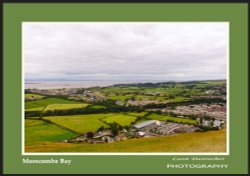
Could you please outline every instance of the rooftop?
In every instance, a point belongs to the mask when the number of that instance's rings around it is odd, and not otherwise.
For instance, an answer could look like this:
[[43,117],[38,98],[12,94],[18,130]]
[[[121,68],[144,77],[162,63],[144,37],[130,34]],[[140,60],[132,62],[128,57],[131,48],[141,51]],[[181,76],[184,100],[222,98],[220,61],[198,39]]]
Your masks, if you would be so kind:
[[132,126],[138,129],[142,128],[147,126],[158,122],[157,120],[151,120],[147,121],[140,123],[136,125],[134,125]]

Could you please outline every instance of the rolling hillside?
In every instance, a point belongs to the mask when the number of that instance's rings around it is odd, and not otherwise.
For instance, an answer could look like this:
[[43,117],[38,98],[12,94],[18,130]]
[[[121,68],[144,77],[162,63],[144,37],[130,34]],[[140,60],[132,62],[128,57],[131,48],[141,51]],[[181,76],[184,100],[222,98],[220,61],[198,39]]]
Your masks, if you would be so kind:
[[90,144],[60,143],[44,142],[38,143],[34,143],[31,145],[25,145],[25,152],[226,152],[226,130],[221,130],[219,131],[201,132],[180,134],[173,136],[156,137],[148,138],[131,139],[129,140],[112,143],[100,144]]

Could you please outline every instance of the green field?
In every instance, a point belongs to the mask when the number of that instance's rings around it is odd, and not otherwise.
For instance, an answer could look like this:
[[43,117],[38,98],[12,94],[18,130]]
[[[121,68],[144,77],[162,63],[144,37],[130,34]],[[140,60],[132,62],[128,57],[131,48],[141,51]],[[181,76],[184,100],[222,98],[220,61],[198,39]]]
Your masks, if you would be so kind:
[[[167,100],[170,102],[181,102],[190,100],[191,99],[187,97],[193,95],[203,95],[206,93],[205,92],[201,90],[198,86],[201,88],[205,86],[209,86],[211,84],[206,84],[202,83],[204,84],[186,84],[188,85],[182,84],[176,84],[175,87],[170,88],[166,87],[144,87],[128,86],[112,87],[108,87],[102,90],[101,90],[109,99],[114,100],[125,101],[131,99],[133,96],[135,100],[158,100],[162,101]],[[196,86],[195,88],[191,89],[186,86]],[[148,94],[153,94],[156,93],[160,95],[150,95]],[[170,97],[175,97],[173,98],[168,98]]]
[[87,104],[81,103],[83,104],[51,104],[46,107],[45,111],[48,111],[61,110],[78,109],[83,108],[89,105]]
[[115,122],[122,126],[130,126],[132,122],[134,122],[137,118],[133,116],[123,115],[125,114],[117,114],[113,115],[102,120],[105,121],[107,123],[113,123]]
[[44,96],[35,94],[25,94],[25,99],[32,98],[40,99],[44,98]]
[[133,95],[111,95],[110,97],[109,95],[109,99],[114,100],[118,100],[122,101],[130,99],[132,96]]
[[148,112],[144,112],[146,111],[142,112],[138,112],[140,113],[136,112],[132,112],[126,113],[125,114],[130,116],[141,117],[145,116]]
[[199,123],[197,121],[197,120],[188,119],[184,118],[171,117],[171,116],[164,115],[154,114],[149,114],[151,115],[147,116],[147,119],[156,120],[168,121],[180,123],[195,124]]
[[[225,81],[222,80],[214,81],[200,81],[169,83],[124,85],[104,87],[98,87],[88,88],[92,93],[88,95],[82,93],[70,94],[67,96],[73,98],[87,102],[85,103],[74,100],[67,100],[66,96],[45,96],[34,94],[25,94],[25,114],[27,119],[25,121],[25,147],[26,152],[225,152],[226,148],[226,130],[177,134],[173,136],[167,136],[144,138],[135,138],[124,141],[117,141],[113,143],[97,144],[75,143],[63,143],[59,141],[68,139],[76,136],[69,129],[82,133],[90,132],[95,132],[101,127],[108,128],[112,127],[111,123],[116,123],[124,127],[150,120],[157,120],[189,124],[198,124],[197,120],[186,118],[174,117],[154,112],[147,112],[149,107],[158,107],[152,105],[147,107],[145,106],[137,107],[129,106],[128,100],[134,101],[153,100],[159,100],[155,103],[165,104],[169,103],[186,104],[192,104],[185,101],[193,100],[197,95],[205,95],[209,96],[206,91],[209,90],[219,90],[219,95],[224,95]],[[93,96],[97,97],[96,100],[87,100]],[[26,101],[30,98],[35,98],[40,100]],[[55,124],[43,121],[45,119],[49,120]],[[63,97],[61,98],[50,98],[52,97]],[[159,107],[166,107],[161,104]],[[61,125],[61,128],[55,125]],[[68,128],[68,131],[64,129]]]
[[32,144],[38,142],[47,142],[49,141],[54,142],[58,142],[58,141],[67,139],[75,136],[76,135],[63,129],[57,127],[53,125],[40,120],[34,120],[26,119],[25,122],[25,144],[27,145]]
[[51,116],[43,117],[56,123],[71,129],[77,132],[81,132],[83,133],[91,131],[93,132],[95,131],[102,126],[106,128],[110,126],[102,122],[103,121],[107,123],[112,123],[116,122],[122,126],[128,126],[133,122],[140,116],[144,114],[146,112],[141,113],[131,113],[131,115],[128,115],[120,113],[116,113],[98,114],[80,115],[60,116]]
[[51,116],[45,117],[43,118],[48,119],[56,123],[71,129],[77,132],[85,133],[86,132],[92,131],[92,132],[96,131],[99,127],[103,126],[104,127],[108,127],[106,124],[99,120],[105,118],[109,116],[109,114],[93,114],[89,115],[80,115],[62,116]]
[[[192,92],[188,91],[186,90],[188,89],[181,89],[173,90],[169,88],[152,88],[150,89],[146,89],[140,92],[149,93],[155,92],[153,90],[156,92],[158,92],[162,94],[159,96],[141,95],[136,95],[132,94],[126,95],[113,95],[109,96],[109,99],[113,100],[126,101],[134,97],[134,100],[140,101],[141,100],[157,100],[162,101],[166,100],[169,102],[182,102],[187,101],[192,99],[190,98],[179,96],[177,96],[177,95],[181,93],[184,95],[190,95],[188,94],[195,95],[193,94],[197,95],[202,93],[196,90],[192,90]],[[166,97],[172,95],[170,96],[174,95],[175,97],[170,99],[170,98]],[[187,91],[184,93],[182,92]]]
[[135,93],[142,90],[141,88],[137,87],[108,87],[106,88],[101,91],[107,94],[113,95],[115,92],[117,95],[124,94]]
[[28,152],[206,152],[214,152],[226,152],[226,130],[220,130],[218,131],[201,132],[191,133],[186,133],[180,134],[173,136],[155,137],[147,138],[131,139],[124,141],[120,141],[113,143],[100,144],[72,143],[61,143],[43,142],[25,146],[25,151]]
[[[170,86],[165,84],[159,84],[151,87],[149,86],[124,85],[107,87],[103,89],[99,89],[97,90],[102,94],[103,94],[113,100],[118,100],[123,101],[134,96],[136,100],[156,100],[154,99],[161,100],[166,100],[168,96],[175,96],[184,97],[182,98],[188,97],[192,95],[206,95],[203,89],[204,88],[208,87],[221,86],[227,82],[224,80],[215,80],[213,81],[199,81],[188,83],[175,83]],[[152,94],[155,93],[159,94],[159,96],[151,96],[147,94]],[[181,101],[181,99],[175,98],[177,102]],[[94,91],[98,91],[94,89],[93,89]]]
[[25,112],[36,111],[43,111],[44,109],[44,107],[35,107],[37,108],[33,108],[25,109]]
[[166,100],[170,103],[183,102],[191,100],[191,98],[181,97],[176,97],[173,99],[168,99]]
[[107,107],[98,105],[94,105],[90,107],[93,109],[107,109],[105,108]]
[[71,100],[67,100],[56,98],[47,98],[45,99],[38,100],[27,102],[25,102],[25,109],[28,109],[40,107],[45,107],[50,104],[80,104],[80,102],[73,101]]

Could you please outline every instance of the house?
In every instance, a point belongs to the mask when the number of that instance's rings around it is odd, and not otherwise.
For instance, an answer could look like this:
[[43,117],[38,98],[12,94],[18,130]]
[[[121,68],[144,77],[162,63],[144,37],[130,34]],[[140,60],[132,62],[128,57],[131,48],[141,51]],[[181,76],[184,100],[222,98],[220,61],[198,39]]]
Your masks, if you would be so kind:
[[24,99],[27,101],[31,101],[38,100],[38,98],[35,98],[32,97]]
[[214,120],[203,120],[202,123],[203,126],[212,127],[218,127],[216,128],[221,129],[223,124],[224,124],[224,121],[220,120],[215,119],[217,120],[212,121]]
[[141,131],[140,131],[136,133],[138,134],[137,135],[140,137],[144,137],[146,133]]
[[86,95],[93,93],[91,92],[93,91],[88,91],[86,90],[82,93]]
[[127,140],[127,137],[125,133],[121,133],[116,136],[114,138],[115,141],[122,141]]
[[161,122],[157,120],[148,120],[150,121],[146,121],[132,126],[132,129],[137,130],[139,130],[149,126],[157,126],[161,124]]
[[116,101],[115,104],[121,106],[123,106],[125,103],[122,101]]
[[101,144],[101,142],[110,143],[114,142],[113,135],[111,132],[112,131],[101,131],[94,135],[93,139],[92,137],[92,141],[97,142],[95,141],[99,141]]
[[223,124],[224,124],[224,121],[219,120],[215,119],[217,120],[214,120],[214,127],[218,127],[216,128],[221,129]]
[[145,93],[145,95],[153,96],[157,96],[161,94],[158,92],[148,92],[150,93]]

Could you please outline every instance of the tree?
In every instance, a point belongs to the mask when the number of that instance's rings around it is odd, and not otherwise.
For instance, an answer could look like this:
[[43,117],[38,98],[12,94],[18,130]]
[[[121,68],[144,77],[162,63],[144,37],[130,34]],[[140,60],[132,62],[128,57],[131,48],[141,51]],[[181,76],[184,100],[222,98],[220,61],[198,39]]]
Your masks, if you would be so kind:
[[131,99],[131,101],[135,101],[135,96],[132,96]]
[[212,127],[214,126],[214,122],[212,120],[209,122],[209,126]]
[[129,130],[131,128],[128,126],[124,126],[124,129]]
[[99,132],[100,131],[104,131],[106,129],[102,126],[100,127],[99,127],[97,131]]
[[114,136],[115,136],[119,133],[120,127],[115,121],[114,123],[110,124],[109,124],[111,131],[113,135]]
[[203,118],[199,118],[199,124],[202,125],[203,123]]
[[94,133],[92,132],[87,132],[86,134],[87,138],[93,138],[94,137]]

